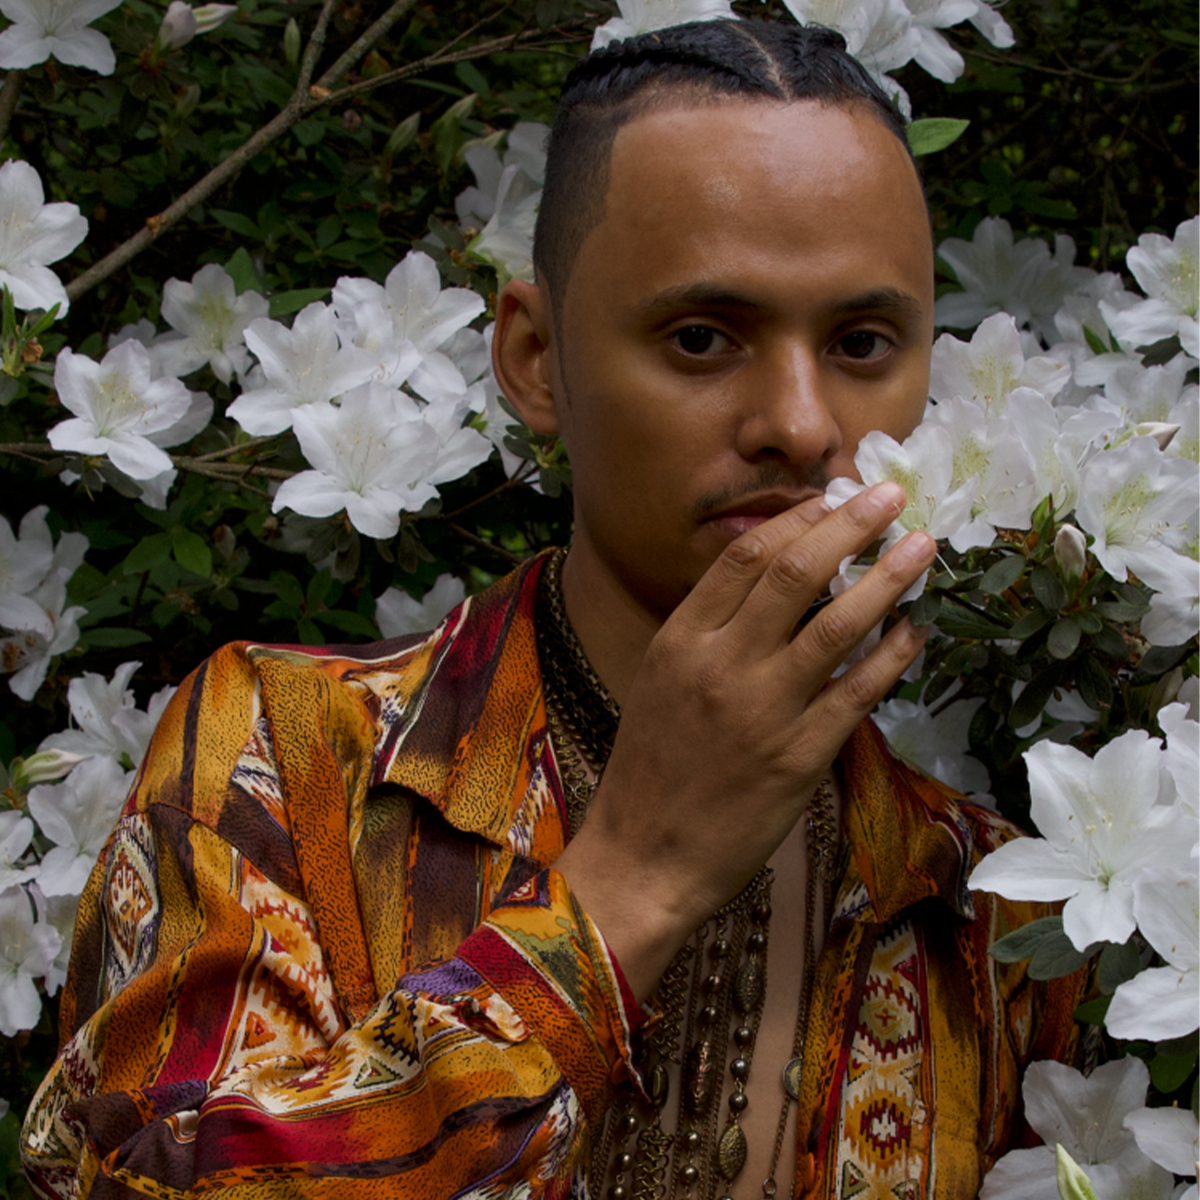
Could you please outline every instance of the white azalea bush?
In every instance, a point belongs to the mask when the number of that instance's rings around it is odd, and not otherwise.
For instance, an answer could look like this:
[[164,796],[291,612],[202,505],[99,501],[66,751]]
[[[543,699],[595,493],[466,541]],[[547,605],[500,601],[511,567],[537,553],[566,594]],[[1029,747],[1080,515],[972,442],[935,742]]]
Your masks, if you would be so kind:
[[[0,723],[0,1027],[17,1109],[0,1118],[0,1148],[10,1141],[40,1064],[26,1047],[51,1046],[53,998],[65,979],[77,900],[176,682],[219,641],[238,636],[308,644],[402,636],[434,626],[455,604],[539,547],[568,537],[570,471],[560,444],[520,427],[489,370],[495,294],[509,278],[529,279],[554,87],[574,52],[683,21],[755,14],[759,0],[621,0],[600,16],[574,0],[496,8],[463,55],[464,5],[408,18],[405,0],[384,4],[358,27],[331,2],[295,18],[273,5],[0,0],[0,129],[9,128],[0,172],[0,452],[18,486],[0,520],[0,669],[14,700]],[[1198,957],[1197,874],[1200,389],[1197,385],[1197,219],[1126,237],[1127,253],[1101,270],[1061,231],[1022,236],[1004,214],[1066,212],[1006,168],[985,173],[988,214],[941,221],[936,341],[927,418],[904,443],[868,434],[855,461],[865,484],[894,478],[910,500],[882,547],[921,527],[943,543],[939,562],[901,604],[914,620],[935,625],[922,662],[875,718],[899,755],[1036,832],[983,862],[971,884],[1011,896],[1065,902],[1061,916],[1012,933],[994,951],[1045,978],[1092,963],[1097,993],[1077,1016],[1100,1032],[1107,1062],[1085,1075],[1061,1064],[1035,1064],[1024,1082],[1029,1123],[1046,1146],[1009,1155],[988,1178],[984,1197],[1169,1195],[1194,1177]],[[954,108],[1019,35],[987,0],[786,0],[791,16],[833,26],[907,113],[915,153],[944,150],[967,127]],[[385,85],[428,72],[428,102],[397,121]],[[542,76],[499,52],[556,45]],[[115,129],[156,152],[113,156]],[[846,561],[832,591],[853,587],[866,563]],[[842,503],[861,485],[837,479],[828,496]],[[934,213],[943,212],[936,167],[927,172]],[[59,158],[38,155],[43,119]]]

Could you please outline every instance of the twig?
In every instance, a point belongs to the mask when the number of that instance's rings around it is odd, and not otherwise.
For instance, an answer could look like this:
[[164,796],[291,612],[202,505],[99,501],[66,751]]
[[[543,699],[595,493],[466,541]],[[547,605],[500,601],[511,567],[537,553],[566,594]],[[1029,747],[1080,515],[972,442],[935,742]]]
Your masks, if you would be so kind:
[[526,482],[536,472],[536,464],[529,464],[529,468],[523,468],[516,474],[488,492],[472,500],[449,513],[441,514],[434,514],[430,519],[436,520],[451,521],[472,508],[504,492],[512,489]]
[[252,475],[266,478],[286,480],[291,478],[299,472],[282,468],[271,468],[252,463],[242,465],[208,461],[188,456],[171,456],[173,465],[182,470],[222,480],[237,482]]
[[265,444],[274,442],[279,435],[270,435],[252,439],[246,442],[195,456],[196,461],[213,461],[224,458],[253,449]]
[[301,61],[296,92],[302,94],[307,91],[317,59],[324,46],[328,23],[338,0],[325,0],[312,34]]
[[350,67],[370,50],[414,4],[416,0],[396,0],[389,9],[368,28],[335,62],[320,78],[315,86],[319,88],[329,88],[340,79]]
[[0,142],[5,136],[15,110],[25,73],[23,69],[12,69],[6,73],[3,85],[0,89]]
[[450,523],[448,527],[461,537],[507,560],[515,565],[520,565],[525,559],[495,544],[484,539],[455,523]]

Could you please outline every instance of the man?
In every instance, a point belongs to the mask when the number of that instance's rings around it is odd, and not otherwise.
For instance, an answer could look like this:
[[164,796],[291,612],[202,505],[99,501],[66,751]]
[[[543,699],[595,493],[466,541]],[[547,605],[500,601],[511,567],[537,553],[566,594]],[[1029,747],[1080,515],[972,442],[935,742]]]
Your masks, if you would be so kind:
[[989,940],[1037,910],[965,892],[970,866],[1010,833],[997,821],[890,759],[864,718],[918,654],[922,635],[903,621],[836,680],[833,673],[933,559],[931,539],[914,533],[839,599],[820,601],[841,560],[872,543],[898,512],[900,489],[879,486],[831,514],[820,497],[828,478],[852,473],[856,442],[871,428],[906,436],[925,406],[932,335],[933,255],[922,191],[895,112],[828,32],[748,22],[715,22],[663,31],[591,57],[568,82],[552,142],[536,249],[539,283],[509,285],[499,303],[494,358],[501,387],[533,429],[563,436],[574,468],[576,529],[568,557],[539,557],[419,639],[309,652],[240,645],[222,650],[180,688],[84,899],[63,1016],[64,1049],[26,1121],[26,1169],[41,1194],[303,1196],[706,1196],[969,1197],[1018,1129],[1019,1071],[1027,1061],[1071,1051],[1077,981],[1040,986],[986,958]]

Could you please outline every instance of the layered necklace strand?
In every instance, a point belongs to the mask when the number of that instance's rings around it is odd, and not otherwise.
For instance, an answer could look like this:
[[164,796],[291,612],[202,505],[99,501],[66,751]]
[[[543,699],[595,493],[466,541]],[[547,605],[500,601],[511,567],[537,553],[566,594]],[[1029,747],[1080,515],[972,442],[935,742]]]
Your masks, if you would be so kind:
[[[607,1200],[713,1200],[719,1186],[724,1200],[746,1161],[748,1145],[739,1121],[748,1106],[746,1089],[765,1003],[773,872],[764,866],[738,896],[716,911],[679,951],[664,973],[650,1001],[660,1016],[634,1043],[634,1058],[651,1104],[640,1101],[630,1090],[615,1104],[593,1146],[588,1173],[589,1191],[596,1196],[607,1182]],[[537,597],[537,639],[551,740],[564,788],[570,836],[578,831],[615,739],[621,711],[592,668],[566,616],[560,583],[565,550],[550,555]],[[828,779],[816,790],[807,816],[808,874],[805,909],[805,957],[791,1055],[782,1072],[783,1098],[770,1163],[761,1194],[771,1200],[779,1187],[775,1178],[792,1103],[797,1100],[816,961],[816,921],[829,919],[837,826]],[[661,1119],[669,1098],[668,1061],[681,1068],[677,1132],[665,1133]],[[728,1057],[731,1022],[734,1057],[728,1064],[732,1085],[722,1126],[719,1101]]]

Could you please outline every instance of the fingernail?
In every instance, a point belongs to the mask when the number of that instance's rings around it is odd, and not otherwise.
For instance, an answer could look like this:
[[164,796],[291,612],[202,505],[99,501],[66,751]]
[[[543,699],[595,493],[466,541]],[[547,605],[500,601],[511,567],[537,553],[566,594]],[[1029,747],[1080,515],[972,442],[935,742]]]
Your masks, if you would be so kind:
[[889,510],[897,513],[902,510],[906,498],[903,488],[891,481],[887,481],[874,486],[867,493],[873,505],[881,511]]
[[896,547],[897,554],[904,561],[914,563],[929,561],[936,548],[936,543],[930,535],[923,531],[912,531]]

